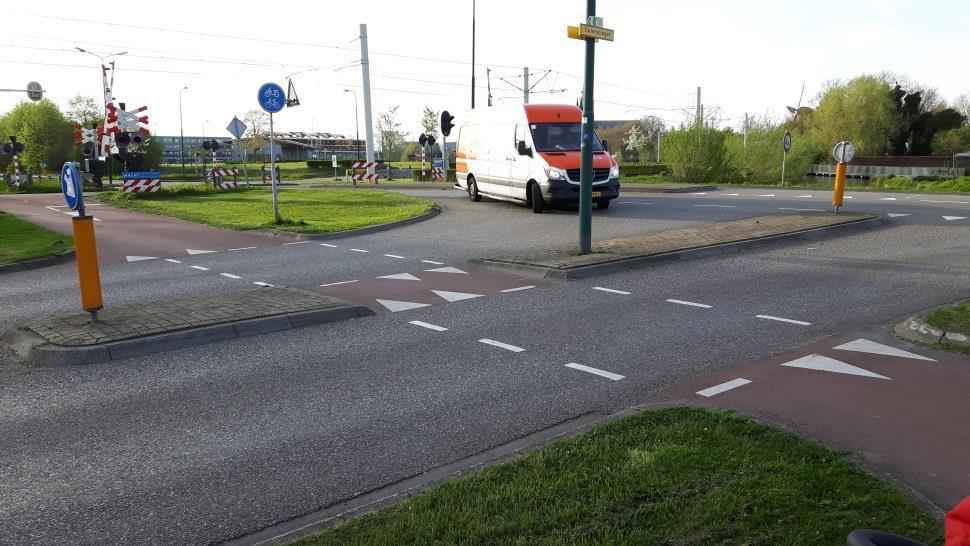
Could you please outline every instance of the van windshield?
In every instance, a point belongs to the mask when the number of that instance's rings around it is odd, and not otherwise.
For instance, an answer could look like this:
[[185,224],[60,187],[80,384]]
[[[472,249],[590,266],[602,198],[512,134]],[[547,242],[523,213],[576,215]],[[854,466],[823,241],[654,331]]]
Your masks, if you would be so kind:
[[[540,152],[571,151],[579,151],[581,147],[581,123],[536,123],[530,125],[536,150]],[[604,149],[601,142],[594,132],[593,151],[603,151]]]

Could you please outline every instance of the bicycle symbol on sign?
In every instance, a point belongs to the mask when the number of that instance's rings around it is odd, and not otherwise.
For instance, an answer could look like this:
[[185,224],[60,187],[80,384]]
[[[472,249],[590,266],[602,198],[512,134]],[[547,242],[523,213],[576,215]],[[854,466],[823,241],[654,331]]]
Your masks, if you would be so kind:
[[264,105],[269,108],[273,109],[277,109],[280,108],[280,103],[278,99],[274,98],[272,99],[268,99],[264,101]]

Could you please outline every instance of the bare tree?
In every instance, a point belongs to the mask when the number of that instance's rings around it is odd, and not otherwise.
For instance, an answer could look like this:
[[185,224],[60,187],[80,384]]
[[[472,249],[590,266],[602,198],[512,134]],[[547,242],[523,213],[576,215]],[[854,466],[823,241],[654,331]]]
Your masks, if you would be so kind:
[[427,105],[423,110],[421,124],[422,132],[427,135],[436,137],[437,139],[439,124],[440,124],[439,113]]
[[104,105],[99,103],[96,99],[78,94],[69,100],[66,115],[67,119],[74,123],[88,127],[93,123],[99,123],[103,122],[104,116]]
[[248,127],[244,137],[245,142],[243,144],[246,148],[254,152],[257,152],[262,149],[269,137],[269,120],[268,115],[265,111],[259,110],[251,110],[245,114],[244,121]]
[[399,156],[405,140],[405,134],[400,130],[401,124],[397,121],[399,106],[396,105],[391,107],[386,111],[379,114],[377,124],[378,142],[385,160],[390,161]]
[[964,93],[959,96],[953,101],[953,105],[952,107],[967,119],[966,123],[970,124],[970,94]]

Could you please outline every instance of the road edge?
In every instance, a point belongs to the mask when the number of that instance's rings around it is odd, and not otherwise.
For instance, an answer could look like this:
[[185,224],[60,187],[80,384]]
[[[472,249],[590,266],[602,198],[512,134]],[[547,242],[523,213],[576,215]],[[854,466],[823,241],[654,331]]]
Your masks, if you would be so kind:
[[441,206],[437,202],[433,202],[433,207],[428,211],[417,216],[393,222],[349,230],[327,233],[316,233],[310,234],[268,229],[250,230],[242,231],[242,233],[250,233],[275,238],[287,238],[297,240],[329,240],[383,232],[430,220],[442,212]]
[[57,255],[15,263],[0,265],[0,275],[9,273],[33,270],[69,262],[74,260],[76,252],[74,248]]
[[913,316],[895,325],[892,329],[896,335],[908,341],[921,343],[929,345],[936,345],[940,343],[946,343],[961,347],[966,347],[970,348],[970,336],[957,332],[948,332],[930,325],[924,321],[922,316]]

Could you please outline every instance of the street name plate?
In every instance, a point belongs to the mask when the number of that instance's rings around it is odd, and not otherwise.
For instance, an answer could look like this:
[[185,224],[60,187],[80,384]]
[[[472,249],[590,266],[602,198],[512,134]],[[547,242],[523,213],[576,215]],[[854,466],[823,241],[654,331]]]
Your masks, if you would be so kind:
[[580,26],[580,34],[585,38],[603,39],[609,41],[614,41],[614,30],[601,27],[598,27],[582,24]]

